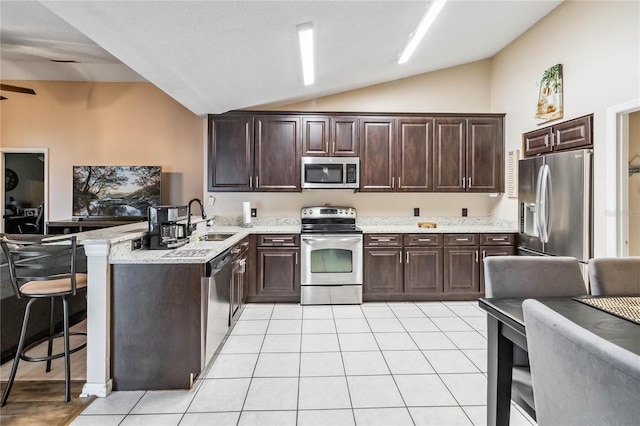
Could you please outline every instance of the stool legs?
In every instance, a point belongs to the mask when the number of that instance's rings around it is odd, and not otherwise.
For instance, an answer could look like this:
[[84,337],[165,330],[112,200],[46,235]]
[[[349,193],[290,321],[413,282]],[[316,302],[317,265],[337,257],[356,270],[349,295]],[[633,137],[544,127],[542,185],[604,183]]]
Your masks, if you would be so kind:
[[11,390],[13,385],[21,355],[24,347],[27,328],[29,315],[32,303],[37,299],[30,299],[26,306],[23,321],[19,342],[15,357],[13,362],[11,371],[8,383],[6,388],[3,394],[0,406],[5,406]]
[[[54,304],[55,298],[52,297],[50,300],[50,309],[49,334],[48,345],[47,356],[50,357],[52,356],[52,350],[55,330],[54,317]],[[52,359],[48,359],[46,365],[46,372],[51,372],[51,365]]]
[[70,395],[70,357],[69,326],[69,315],[68,302],[66,296],[62,296],[63,308],[64,334],[64,349],[65,371],[65,402],[69,402],[71,398]]

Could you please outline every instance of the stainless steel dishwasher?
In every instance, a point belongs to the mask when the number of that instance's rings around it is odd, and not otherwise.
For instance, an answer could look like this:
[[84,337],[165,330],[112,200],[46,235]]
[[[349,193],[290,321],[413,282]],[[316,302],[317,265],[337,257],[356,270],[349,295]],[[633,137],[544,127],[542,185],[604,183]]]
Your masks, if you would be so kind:
[[231,262],[233,255],[230,249],[220,254],[213,259],[206,263],[205,274],[203,278],[203,292],[208,296],[203,298],[203,303],[202,310],[206,317],[206,321],[202,322],[204,329],[201,334],[205,340],[205,354],[203,368],[207,365],[218,350],[220,345],[223,341],[229,328],[230,298]]

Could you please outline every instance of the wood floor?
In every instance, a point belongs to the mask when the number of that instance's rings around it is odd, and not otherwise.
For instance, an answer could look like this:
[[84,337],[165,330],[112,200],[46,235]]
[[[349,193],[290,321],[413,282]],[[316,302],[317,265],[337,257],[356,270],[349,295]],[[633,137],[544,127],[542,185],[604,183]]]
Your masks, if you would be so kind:
[[[64,362],[62,358],[52,361],[52,372],[45,373],[45,362],[30,362],[20,361],[14,384],[6,406],[0,409],[0,422],[1,426],[16,425],[67,425],[94,400],[94,396],[83,398],[79,397],[86,379],[86,348],[71,355],[71,400],[68,404],[64,402]],[[4,392],[10,372],[12,361],[0,365],[1,392]],[[46,353],[46,345],[40,345],[32,350],[28,355],[35,356]],[[72,348],[87,338],[73,336],[70,343]],[[86,320],[72,328],[73,331],[86,331]],[[54,351],[61,351],[61,339],[54,344]]]

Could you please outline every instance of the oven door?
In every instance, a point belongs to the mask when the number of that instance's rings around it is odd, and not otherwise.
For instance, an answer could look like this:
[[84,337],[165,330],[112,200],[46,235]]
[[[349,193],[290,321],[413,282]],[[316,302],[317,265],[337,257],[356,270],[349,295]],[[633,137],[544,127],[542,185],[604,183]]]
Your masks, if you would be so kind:
[[303,234],[301,238],[301,285],[361,285],[363,281],[363,237],[359,234],[321,234],[315,235]]

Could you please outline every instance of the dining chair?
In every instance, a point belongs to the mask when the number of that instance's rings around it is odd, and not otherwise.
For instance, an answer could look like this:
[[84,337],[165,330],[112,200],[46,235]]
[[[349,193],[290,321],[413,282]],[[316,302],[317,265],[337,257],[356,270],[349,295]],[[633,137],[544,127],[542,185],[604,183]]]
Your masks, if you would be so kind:
[[579,326],[539,301],[529,299],[523,302],[523,310],[531,368],[538,425],[640,425],[640,356],[629,351]]
[[[0,244],[7,259],[10,281],[17,298],[29,298],[25,308],[20,336],[9,379],[1,400],[0,407],[6,404],[14,382],[20,360],[32,362],[46,362],[46,372],[51,371],[51,363],[53,359],[64,358],[65,368],[65,402],[70,402],[70,355],[87,346],[85,342],[71,350],[68,336],[87,333],[69,331],[69,311],[67,297],[75,295],[77,291],[87,287],[87,274],[76,273],[76,236],[57,238],[53,241],[37,240],[10,240],[5,237],[0,240]],[[35,301],[49,298],[50,303],[49,322],[49,335],[25,347],[25,341],[31,308]],[[56,333],[54,319],[54,307],[56,299],[61,299],[63,310],[63,332]],[[48,343],[46,356],[28,356],[29,351],[45,341]],[[64,351],[53,354],[53,343],[55,338],[63,338]]]
[[594,258],[589,260],[589,280],[592,295],[603,296],[611,296],[640,295],[640,257],[608,257],[606,258]]
[[37,209],[37,214],[31,222],[25,222],[18,225],[18,230],[20,234],[44,234],[44,203],[41,203]]
[[[578,261],[571,257],[511,256],[491,256],[484,259],[485,287],[485,297],[490,298],[524,298],[547,297],[576,296],[586,294],[586,288],[583,280]],[[527,352],[523,349],[514,345],[513,356],[512,385],[512,399],[535,419],[535,401]]]

